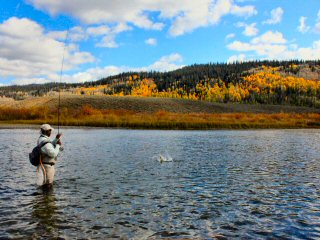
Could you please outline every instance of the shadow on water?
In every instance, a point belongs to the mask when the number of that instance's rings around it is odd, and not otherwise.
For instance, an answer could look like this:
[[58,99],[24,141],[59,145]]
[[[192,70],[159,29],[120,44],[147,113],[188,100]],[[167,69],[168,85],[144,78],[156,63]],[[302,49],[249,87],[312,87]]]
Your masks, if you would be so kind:
[[32,236],[32,239],[45,239],[43,238],[49,239],[58,237],[58,224],[61,217],[58,213],[59,208],[56,203],[57,200],[55,194],[53,185],[46,185],[37,188],[36,192],[33,194],[34,198],[34,203],[32,209],[32,219],[36,224],[36,228]]

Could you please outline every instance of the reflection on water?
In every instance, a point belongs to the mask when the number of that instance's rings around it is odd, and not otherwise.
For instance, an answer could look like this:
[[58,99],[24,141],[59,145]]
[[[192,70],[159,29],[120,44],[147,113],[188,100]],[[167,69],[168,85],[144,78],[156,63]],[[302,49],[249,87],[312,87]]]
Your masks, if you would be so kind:
[[56,200],[53,187],[49,187],[45,186],[46,187],[40,187],[36,193],[35,191],[34,198],[34,204],[32,208],[32,216],[33,220],[37,223],[37,227],[33,237],[44,237],[48,238],[53,237],[57,229],[57,221],[59,216],[57,214],[57,207],[55,202]]
[[[65,151],[59,158],[54,189],[43,189],[36,186],[35,168],[28,163],[27,154],[36,142],[38,132],[33,130],[0,130],[0,180],[0,239],[76,239],[160,239],[195,239],[229,238],[258,239],[277,238],[302,239],[320,239],[320,233],[320,130],[222,131],[142,131],[120,130],[64,130]],[[171,160],[160,162],[160,156]]]

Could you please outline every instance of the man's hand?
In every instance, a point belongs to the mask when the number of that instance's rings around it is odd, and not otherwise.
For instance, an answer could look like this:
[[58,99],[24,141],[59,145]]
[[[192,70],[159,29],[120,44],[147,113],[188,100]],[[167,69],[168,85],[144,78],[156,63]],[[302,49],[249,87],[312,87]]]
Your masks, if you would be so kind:
[[62,135],[62,133],[60,133],[56,135],[56,139],[60,139],[60,138]]
[[57,144],[61,146],[62,146],[62,144],[60,140],[60,139],[55,143]]

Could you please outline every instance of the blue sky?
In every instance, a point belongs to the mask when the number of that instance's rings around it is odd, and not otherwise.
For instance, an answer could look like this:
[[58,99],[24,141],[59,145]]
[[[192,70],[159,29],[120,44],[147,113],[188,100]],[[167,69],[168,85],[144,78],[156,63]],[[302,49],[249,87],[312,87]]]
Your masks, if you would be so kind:
[[224,62],[269,59],[302,59],[307,60],[320,59],[320,1],[315,0],[173,0],[63,0],[0,0],[0,85],[39,83],[59,81],[63,52],[65,59],[62,82],[79,82],[90,81],[127,71],[168,71],[195,63]]

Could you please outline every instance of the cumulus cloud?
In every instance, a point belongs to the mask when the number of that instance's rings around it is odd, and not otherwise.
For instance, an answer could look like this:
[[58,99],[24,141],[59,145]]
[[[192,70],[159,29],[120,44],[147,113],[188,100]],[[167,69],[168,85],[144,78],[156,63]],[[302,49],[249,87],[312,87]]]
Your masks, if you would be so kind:
[[[247,52],[251,52],[255,54],[255,59],[285,60],[292,59],[313,60],[320,59],[320,41],[315,41],[311,47],[300,47],[295,44],[288,44],[288,41],[283,37],[282,33],[269,31],[262,35],[258,37],[254,38],[249,42],[235,41],[227,45],[228,49],[242,53]],[[230,59],[233,60],[234,58]]]
[[81,52],[75,44],[66,45],[62,42],[58,41],[55,37],[50,36],[50,34],[46,34],[42,26],[32,20],[25,18],[20,19],[15,17],[13,17],[0,24],[0,76],[5,78],[8,77],[33,78],[41,78],[60,70],[62,57],[65,48],[65,69],[69,70],[77,67],[78,65],[95,61],[94,57],[89,52]]
[[183,60],[182,56],[179,54],[175,53],[168,56],[165,56],[160,59],[151,65],[147,67],[143,68],[141,68],[141,70],[150,71],[158,71],[163,72],[170,71],[183,67],[181,64]]
[[69,14],[87,24],[116,23],[131,23],[142,28],[160,30],[163,26],[161,22],[155,22],[151,21],[146,11],[158,10],[156,8],[157,4],[142,0],[113,1],[107,1],[93,0],[89,1],[83,0],[67,0],[69,1],[58,0],[54,1],[50,0],[28,0],[28,2],[38,9],[47,11],[52,15],[57,15],[61,13]]
[[243,62],[246,61],[246,55],[244,54],[240,54],[238,55],[234,55],[228,58],[227,63]]
[[220,0],[212,1],[208,0],[206,1],[204,0],[200,2],[196,1],[192,1],[189,5],[185,5],[185,7],[189,7],[180,15],[176,19],[173,23],[169,31],[172,36],[177,36],[185,34],[186,32],[190,32],[197,28],[212,25],[218,24],[222,17],[229,14],[239,16],[248,17],[257,14],[257,12],[253,6],[247,6],[241,7],[235,4],[234,4],[233,0]]
[[277,7],[279,8],[274,9],[271,11],[271,15],[270,19],[267,20],[262,23],[264,24],[269,24],[271,25],[276,24],[281,22],[284,11],[283,10],[281,7]]
[[68,30],[62,31],[52,31],[47,33],[47,36],[54,39],[61,41],[78,42],[85,40],[87,40],[88,36],[85,29],[79,26],[77,26]]
[[248,24],[241,22],[240,22],[235,25],[238,27],[244,27],[243,35],[244,34],[246,36],[256,36],[258,34],[259,30],[260,29],[256,28],[256,23]]
[[156,46],[157,44],[157,40],[154,38],[150,38],[145,41],[145,42],[147,45]]
[[160,59],[148,66],[136,68],[134,68],[127,66],[106,66],[101,68],[99,67],[95,68],[91,68],[83,72],[81,72],[71,75],[63,75],[63,81],[66,82],[71,83],[91,81],[97,80],[106,77],[119,74],[124,72],[128,72],[130,71],[134,72],[147,71],[157,71],[162,72],[171,71],[185,66],[180,63],[184,60],[180,54],[175,53],[170,55],[161,57]]
[[90,35],[97,36],[102,36],[102,38],[99,43],[96,44],[97,47],[115,48],[119,47],[119,44],[115,40],[117,35],[122,32],[132,30],[132,28],[126,24],[122,23],[120,23],[115,26],[109,27],[105,25],[100,26],[96,27],[91,27],[87,29],[87,33]]
[[[178,0],[174,1],[170,0],[161,0],[157,1],[139,0],[106,1],[96,0],[86,1],[88,0],[70,0],[66,1],[60,0],[26,0],[31,4],[38,9],[46,11],[52,15],[65,14],[69,14],[87,24],[105,24],[120,23],[133,25],[140,28],[156,30],[162,30],[165,25],[163,21],[168,18],[172,23],[168,33],[173,36],[178,36],[192,31],[197,28],[217,24],[223,16],[230,14],[235,16],[248,17],[257,14],[255,7],[251,5],[239,6],[232,0]],[[155,17],[152,13],[159,15]]]
[[68,40],[72,41],[73,42],[77,42],[82,41],[87,39],[88,37],[85,30],[81,27],[79,26],[78,26],[71,28],[69,31]]
[[[19,78],[14,80],[10,83],[13,85],[19,85],[36,84],[44,84],[52,81],[51,79],[47,78]],[[58,79],[54,80],[56,81],[56,82],[60,80]]]
[[87,28],[87,33],[93,36],[98,36],[105,35],[109,33],[110,33],[111,30],[109,26],[105,25],[101,25],[96,27],[91,27]]
[[47,37],[51,38],[56,40],[63,41],[66,39],[67,35],[67,30],[65,31],[51,31],[47,33]]
[[[73,74],[64,74],[62,77],[62,82],[72,83],[76,83],[90,81],[94,81],[106,77],[119,74],[124,72],[135,71],[139,72],[140,71],[157,71],[164,72],[182,68],[184,65],[181,64],[183,59],[181,55],[177,53],[173,53],[173,54],[166,56],[161,57],[161,58],[148,66],[138,68],[134,68],[126,66],[110,66],[91,68],[84,71]],[[24,84],[39,83],[55,82],[59,81],[60,76],[55,73],[46,76],[46,78],[38,77],[22,77],[18,78],[11,83],[20,85]]]
[[115,40],[117,35],[122,32],[132,30],[132,28],[126,24],[121,23],[111,26],[105,25],[93,26],[85,28],[78,26],[72,28],[68,31],[53,31],[48,33],[47,36],[56,39],[56,40],[72,42],[78,42],[86,40],[90,37],[92,37],[100,39],[96,46],[99,47],[116,48],[120,45]]
[[269,31],[265,33],[258,37],[253,38],[251,42],[254,44],[265,44],[263,43],[280,44],[285,43],[288,41],[282,36],[284,35],[280,32],[277,32]]
[[252,23],[252,24],[246,26],[244,32],[243,31],[244,35],[249,36],[255,36],[257,35],[259,31],[256,27],[256,23]]
[[308,32],[310,28],[310,27],[306,25],[306,20],[307,18],[303,16],[301,16],[299,20],[300,24],[297,29],[298,29],[299,32],[304,33]]

